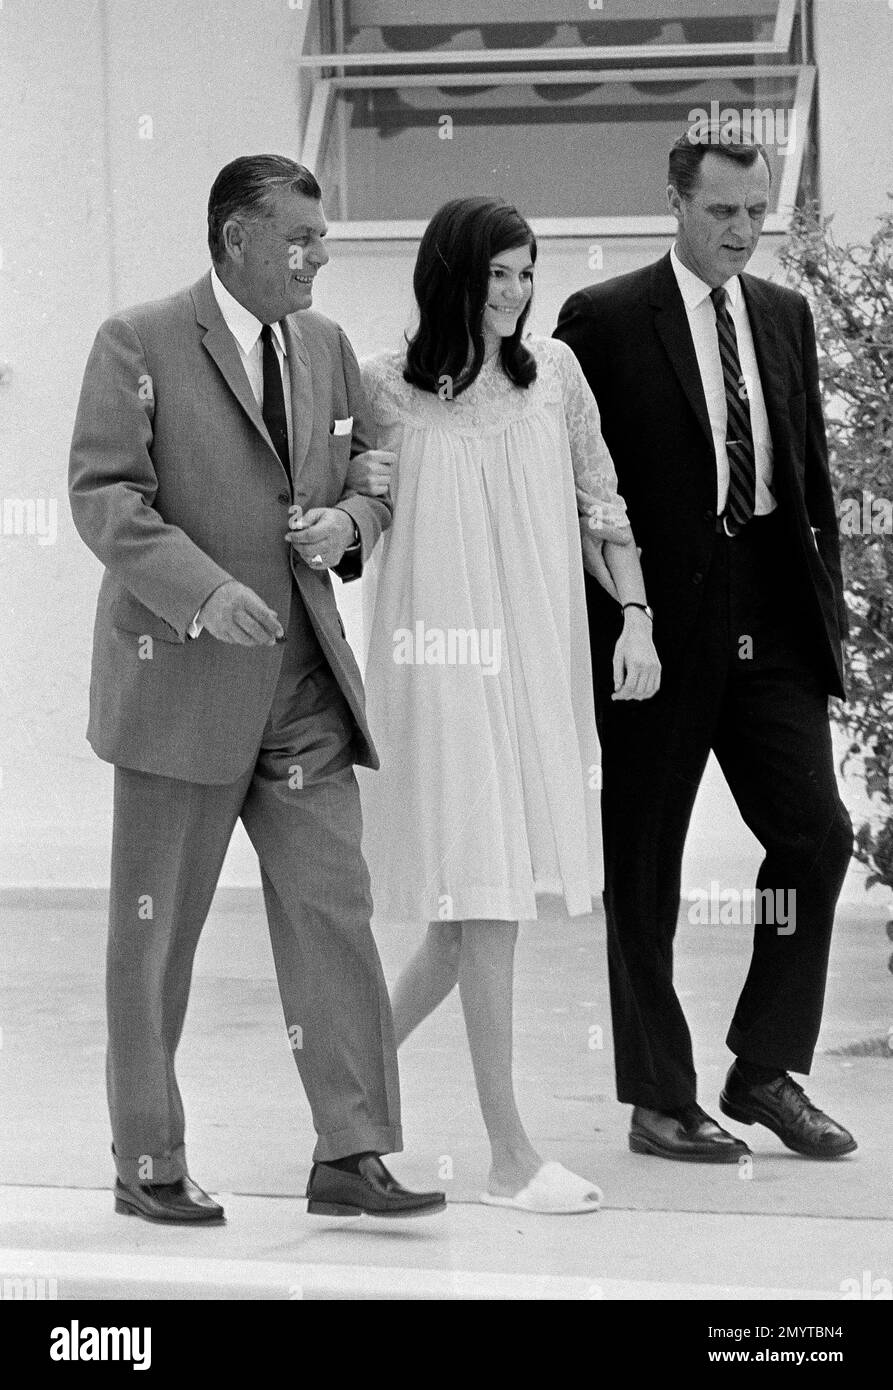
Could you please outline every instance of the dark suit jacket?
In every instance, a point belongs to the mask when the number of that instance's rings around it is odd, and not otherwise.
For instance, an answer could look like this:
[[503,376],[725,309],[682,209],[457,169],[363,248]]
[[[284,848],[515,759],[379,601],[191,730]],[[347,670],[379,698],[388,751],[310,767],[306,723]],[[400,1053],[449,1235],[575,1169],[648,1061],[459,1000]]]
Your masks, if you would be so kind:
[[[599,405],[603,434],[612,455],[642,560],[649,600],[655,611],[655,643],[664,666],[671,665],[697,618],[703,579],[715,544],[716,462],[707,409],[687,316],[668,254],[655,264],[575,293],[563,304],[555,334],[574,349]],[[829,475],[813,324],[807,301],[799,293],[745,273],[741,277],[768,415],[774,458],[773,488],[787,532],[807,625],[813,630],[818,664],[830,693],[844,695],[840,641],[846,630],[836,512]]]
[[[366,720],[361,676],[338,613],[330,575],[309,569],[284,540],[292,496],[304,509],[339,504],[354,517],[365,557],[391,520],[389,504],[345,491],[346,470],[352,453],[374,446],[375,432],[353,351],[338,325],[310,310],[284,319],[292,398],[292,477],[286,472],[269,436],[234,342],[206,277],[168,299],[121,311],[101,325],[87,365],[71,447],[70,496],[73,518],[82,538],[105,566],[95,621],[88,737],[99,756],[121,766],[202,783],[232,782],[249,766],[259,746],[281,667],[282,646],[250,648],[218,642],[206,630],[193,642],[185,634],[194,615],[216,587],[231,577],[254,589],[276,613],[287,631],[294,581],[356,724],[355,760],[374,767],[379,765]],[[332,434],[333,422],[353,415],[353,434]]]

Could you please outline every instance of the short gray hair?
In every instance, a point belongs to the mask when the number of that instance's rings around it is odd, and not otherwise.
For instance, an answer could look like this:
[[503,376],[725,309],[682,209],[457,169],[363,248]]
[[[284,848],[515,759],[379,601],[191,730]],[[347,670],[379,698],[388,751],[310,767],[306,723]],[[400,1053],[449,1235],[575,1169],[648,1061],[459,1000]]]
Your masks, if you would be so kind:
[[227,221],[237,215],[262,216],[269,211],[269,195],[275,189],[282,188],[297,192],[315,200],[321,200],[322,191],[313,173],[304,166],[285,156],[271,155],[241,156],[228,164],[219,172],[211,188],[208,205],[208,242],[212,260],[216,265],[224,256],[223,229]]

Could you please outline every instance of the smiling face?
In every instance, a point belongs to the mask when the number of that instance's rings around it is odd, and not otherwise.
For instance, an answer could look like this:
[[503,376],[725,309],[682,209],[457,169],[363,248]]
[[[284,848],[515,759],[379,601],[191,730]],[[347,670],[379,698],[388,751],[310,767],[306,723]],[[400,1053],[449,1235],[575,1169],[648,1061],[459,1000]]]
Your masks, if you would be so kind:
[[501,339],[511,337],[516,329],[518,320],[530,301],[533,289],[533,263],[528,245],[500,252],[490,261],[490,271],[482,322],[482,330],[488,355],[498,348]]
[[766,163],[760,155],[749,167],[710,151],[701,161],[696,185],[688,195],[682,196],[672,184],[668,188],[668,204],[677,221],[676,251],[681,261],[712,288],[721,285],[745,267],[757,245],[768,208],[770,178]]
[[236,216],[227,221],[223,229],[224,258],[216,267],[219,276],[231,293],[263,323],[274,323],[289,314],[311,307],[314,276],[330,259],[322,241],[327,229],[321,202],[300,193],[276,187],[267,197],[267,215]]

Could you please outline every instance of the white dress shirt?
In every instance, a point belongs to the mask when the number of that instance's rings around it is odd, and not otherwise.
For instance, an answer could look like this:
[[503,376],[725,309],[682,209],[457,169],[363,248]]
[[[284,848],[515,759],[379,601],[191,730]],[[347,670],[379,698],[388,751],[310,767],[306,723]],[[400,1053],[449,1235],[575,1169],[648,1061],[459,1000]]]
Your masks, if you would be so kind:
[[[263,407],[263,347],[260,336],[264,324],[230,293],[212,267],[211,274],[212,290],[227,327],[235,340],[241,360],[257,403]],[[292,446],[292,409],[290,383],[287,361],[287,348],[280,322],[270,325],[282,377],[289,446],[289,452]]]
[[[671,262],[686,310],[705,396],[714,444],[717,474],[717,515],[721,514],[726,506],[729,477],[729,465],[726,447],[727,413],[725,389],[716,324],[716,311],[710,298],[711,288],[680,261],[674,245],[670,253]],[[745,300],[738,277],[734,276],[723,284],[727,294],[727,306],[734,325],[741,371],[747,391],[754,448],[756,475],[755,515],[766,515],[777,507],[772,490],[773,458],[768,419]]]
[[[241,361],[253,393],[259,405],[263,407],[263,345],[260,337],[263,323],[230,293],[212,267],[211,274],[212,290],[227,327],[235,340]],[[271,327],[282,379],[289,447],[289,455],[292,447],[292,409],[286,345],[280,323],[273,323]],[[194,639],[200,635],[203,625],[196,614],[187,631],[187,637]]]

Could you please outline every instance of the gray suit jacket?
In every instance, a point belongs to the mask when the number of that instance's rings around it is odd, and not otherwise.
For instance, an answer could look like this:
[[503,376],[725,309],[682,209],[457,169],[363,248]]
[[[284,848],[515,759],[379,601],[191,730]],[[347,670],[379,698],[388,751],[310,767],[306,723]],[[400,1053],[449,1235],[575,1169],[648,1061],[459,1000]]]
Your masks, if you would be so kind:
[[[105,566],[95,621],[88,738],[100,758],[130,768],[205,784],[232,782],[250,765],[258,748],[279,674],[283,647],[250,648],[222,643],[204,631],[196,641],[186,639],[187,628],[200,606],[221,583],[233,577],[258,593],[287,627],[293,584],[296,580],[319,641],[356,722],[355,761],[377,768],[378,760],[367,724],[361,676],[338,612],[329,573],[311,571],[284,540],[292,497],[303,509],[340,504],[355,519],[366,558],[391,520],[387,503],[345,492],[348,459],[376,442],[355,356],[340,326],[311,310],[284,319],[292,393],[292,479],[288,477],[271,441],[233,340],[213,295],[209,276],[167,299],[121,311],[101,325],[87,364],[71,448],[70,497],[74,522],[83,539]],[[333,422],[353,415],[353,435],[333,435]]]

